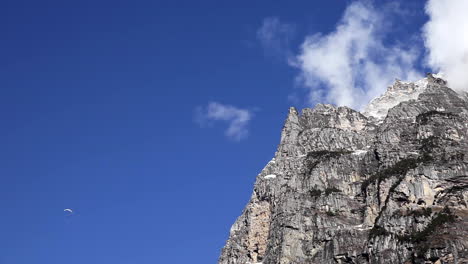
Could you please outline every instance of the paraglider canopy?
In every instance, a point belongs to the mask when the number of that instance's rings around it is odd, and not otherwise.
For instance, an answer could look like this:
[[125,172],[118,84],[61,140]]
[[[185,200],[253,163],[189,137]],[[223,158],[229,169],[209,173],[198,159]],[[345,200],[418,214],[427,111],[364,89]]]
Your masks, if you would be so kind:
[[63,210],[66,212],[73,213],[73,210],[68,208]]

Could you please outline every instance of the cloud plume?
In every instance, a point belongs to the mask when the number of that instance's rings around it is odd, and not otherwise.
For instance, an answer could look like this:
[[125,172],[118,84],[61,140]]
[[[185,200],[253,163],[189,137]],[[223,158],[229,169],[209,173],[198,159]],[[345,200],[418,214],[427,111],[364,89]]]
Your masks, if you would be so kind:
[[229,124],[225,132],[225,135],[232,140],[239,141],[246,138],[248,135],[248,122],[252,119],[252,115],[251,111],[233,106],[229,105],[225,105],[217,102],[211,102],[205,107],[198,107],[196,110],[196,120],[200,125],[204,125],[210,123],[214,121],[223,121]]
[[435,71],[439,71],[443,72],[449,82],[449,86],[459,91],[468,91],[468,17],[467,13],[468,7],[468,1],[464,0],[447,0],[443,1],[437,0],[429,0],[426,5],[426,12],[430,18],[424,27],[423,33],[426,47],[428,51],[427,61],[430,67]]
[[326,35],[318,34],[308,36],[302,44],[300,52],[290,64],[300,69],[299,81],[308,89],[308,102],[313,105],[318,102],[325,102],[352,107],[356,109],[361,109],[373,98],[383,93],[387,87],[397,78],[407,80],[415,80],[421,76],[413,67],[419,55],[420,51],[395,45],[391,46],[385,45],[384,40],[385,27],[384,14],[380,13],[369,3],[357,1],[348,6],[341,20],[334,31]]

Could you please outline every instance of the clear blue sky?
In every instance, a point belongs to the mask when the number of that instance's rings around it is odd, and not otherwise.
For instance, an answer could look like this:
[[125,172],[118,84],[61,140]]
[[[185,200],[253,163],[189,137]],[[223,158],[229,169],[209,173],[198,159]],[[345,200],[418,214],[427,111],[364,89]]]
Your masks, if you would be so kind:
[[[78,264],[215,263],[228,235],[230,227],[249,199],[256,175],[273,156],[279,141],[281,128],[289,106],[304,107],[306,103],[290,101],[287,97],[297,88],[294,81],[298,71],[283,60],[266,52],[259,42],[257,32],[265,18],[275,17],[295,27],[290,49],[295,52],[308,34],[333,31],[349,1],[342,0],[320,1],[192,1],[85,1],[40,1],[4,0],[0,5],[0,144],[2,148],[0,160],[0,264]],[[194,110],[213,101],[251,110],[254,115],[248,126],[249,136],[239,141],[225,137],[226,123],[216,122],[205,128],[194,122]],[[418,30],[425,19],[422,8],[425,1],[415,1],[410,4],[403,3],[404,8],[419,8],[406,30],[411,33]],[[65,207],[76,211],[72,217],[66,217]]]

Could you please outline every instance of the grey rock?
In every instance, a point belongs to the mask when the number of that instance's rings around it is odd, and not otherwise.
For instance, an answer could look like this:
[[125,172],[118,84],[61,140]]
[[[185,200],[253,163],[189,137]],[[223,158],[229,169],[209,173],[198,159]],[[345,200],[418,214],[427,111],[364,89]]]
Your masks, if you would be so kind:
[[[239,264],[360,263],[468,263],[468,97],[464,94],[459,94],[447,87],[447,82],[429,74],[424,80],[414,83],[396,82],[388,93],[373,101],[364,114],[349,108],[320,104],[312,109],[305,108],[299,115],[297,109],[291,108],[282,131],[280,143],[274,157],[257,176],[252,196],[242,214],[232,226],[229,237],[219,259],[219,264]],[[417,90],[417,95],[410,94],[405,88]],[[372,109],[372,104],[376,107],[380,101],[379,110]],[[398,99],[398,89],[404,95]]]

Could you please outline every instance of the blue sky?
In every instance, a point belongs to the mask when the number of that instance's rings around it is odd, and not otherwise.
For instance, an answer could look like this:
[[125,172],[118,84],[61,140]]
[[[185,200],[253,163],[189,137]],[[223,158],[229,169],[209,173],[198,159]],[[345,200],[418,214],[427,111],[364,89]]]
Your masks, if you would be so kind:
[[[294,61],[303,52],[300,47],[307,37],[321,32],[323,36],[335,31],[347,7],[355,1],[335,0],[323,1],[142,1],[12,1],[2,1],[0,12],[0,115],[1,119],[0,198],[0,263],[10,264],[101,263],[131,264],[160,263],[215,263],[228,235],[230,227],[250,197],[255,176],[272,157],[279,142],[280,132],[289,106],[305,107],[313,104],[310,94],[311,89],[327,91],[326,82],[313,87],[300,81],[304,69]],[[423,45],[418,36],[427,18],[424,12],[425,1],[401,1],[397,14],[389,14],[397,23],[385,28],[380,43],[387,47],[412,44]],[[384,10],[389,1],[374,1],[375,10]],[[70,218],[64,210],[71,207],[75,212]],[[259,33],[270,22],[270,31]],[[418,71],[424,71],[424,67],[416,65]]]

